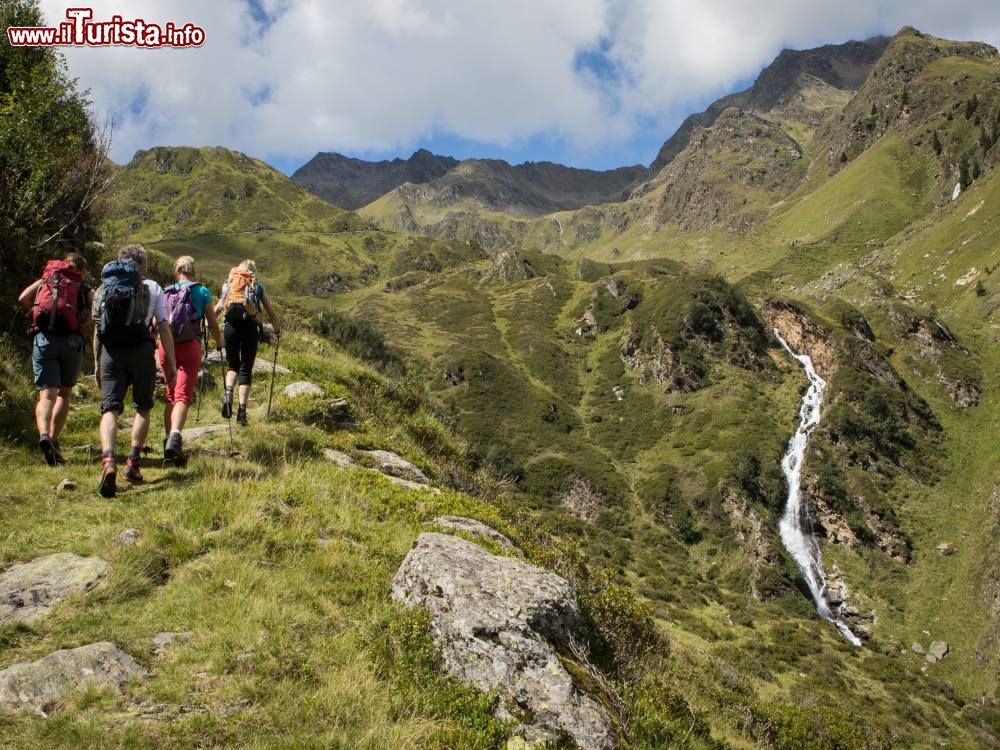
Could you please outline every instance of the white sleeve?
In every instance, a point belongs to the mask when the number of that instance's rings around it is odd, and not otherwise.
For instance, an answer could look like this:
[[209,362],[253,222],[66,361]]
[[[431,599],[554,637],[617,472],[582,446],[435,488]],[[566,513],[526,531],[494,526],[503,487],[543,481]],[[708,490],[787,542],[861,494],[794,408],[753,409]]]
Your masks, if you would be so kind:
[[150,301],[151,317],[156,319],[157,324],[167,321],[167,310],[165,298],[162,288],[154,282],[149,285],[151,296]]

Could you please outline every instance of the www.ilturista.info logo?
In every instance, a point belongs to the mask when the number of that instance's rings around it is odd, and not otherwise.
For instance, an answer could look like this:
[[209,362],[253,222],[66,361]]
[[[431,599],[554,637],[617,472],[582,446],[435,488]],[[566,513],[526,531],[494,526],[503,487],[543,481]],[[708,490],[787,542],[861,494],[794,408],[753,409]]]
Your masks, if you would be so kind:
[[106,22],[94,22],[92,8],[68,8],[66,12],[67,22],[60,23],[57,27],[8,27],[7,32],[10,45],[18,47],[79,46],[131,46],[147,48],[172,47],[199,47],[204,44],[206,35],[203,28],[191,23],[179,25],[169,22],[162,25],[148,22],[142,19],[123,20],[122,16],[116,15]]

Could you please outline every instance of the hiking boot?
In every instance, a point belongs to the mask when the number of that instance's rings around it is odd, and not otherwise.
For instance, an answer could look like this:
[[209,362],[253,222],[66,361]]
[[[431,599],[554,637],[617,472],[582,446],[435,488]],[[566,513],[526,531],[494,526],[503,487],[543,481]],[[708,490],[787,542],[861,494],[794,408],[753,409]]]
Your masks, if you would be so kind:
[[141,473],[140,466],[140,459],[136,459],[129,457],[126,463],[126,467],[124,472],[124,476],[127,481],[134,483],[142,483],[144,479]]
[[117,468],[114,456],[106,456],[102,458],[101,477],[99,487],[99,494],[105,498],[113,498],[116,494],[116,486]]
[[239,405],[237,413],[236,420],[238,424],[244,427],[248,425],[247,413],[245,405]]
[[57,465],[66,465],[67,461],[64,457],[62,453],[62,449],[57,440],[53,439],[52,438],[52,442],[55,448],[55,461]]
[[178,467],[183,467],[186,463],[186,458],[183,453],[182,448],[182,435],[178,432],[171,432],[164,444],[164,459],[171,461]]
[[57,465],[57,449],[55,443],[48,435],[44,435],[39,440],[38,445],[44,456],[45,460],[48,465],[53,467]]
[[224,395],[223,401],[221,409],[221,414],[223,418],[228,419],[232,418],[232,409],[233,393],[232,389],[226,389]]

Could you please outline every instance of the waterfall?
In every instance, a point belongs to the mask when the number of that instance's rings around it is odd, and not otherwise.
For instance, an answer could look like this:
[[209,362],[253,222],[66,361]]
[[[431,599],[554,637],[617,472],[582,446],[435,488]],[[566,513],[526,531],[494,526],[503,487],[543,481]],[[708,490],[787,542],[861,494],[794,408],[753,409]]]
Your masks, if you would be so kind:
[[803,367],[810,383],[802,401],[799,426],[790,441],[780,464],[788,483],[788,497],[779,528],[782,542],[801,570],[815,603],[819,615],[836,626],[843,636],[856,646],[861,646],[861,641],[850,629],[845,622],[834,615],[825,599],[826,575],[823,567],[819,545],[808,526],[808,507],[803,503],[801,491],[801,471],[809,436],[820,421],[822,402],[826,383],[817,373],[809,356],[796,354],[775,328],[774,334],[782,345]]

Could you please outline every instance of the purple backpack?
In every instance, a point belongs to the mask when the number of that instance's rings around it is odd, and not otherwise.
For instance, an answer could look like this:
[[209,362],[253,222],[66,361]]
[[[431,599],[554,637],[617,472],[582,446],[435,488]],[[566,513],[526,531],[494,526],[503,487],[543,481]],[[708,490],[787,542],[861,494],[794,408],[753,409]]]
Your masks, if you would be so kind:
[[200,317],[195,310],[191,297],[191,291],[195,284],[187,284],[179,285],[175,284],[167,288],[164,292],[168,318],[175,343],[181,343],[193,340],[199,337]]

